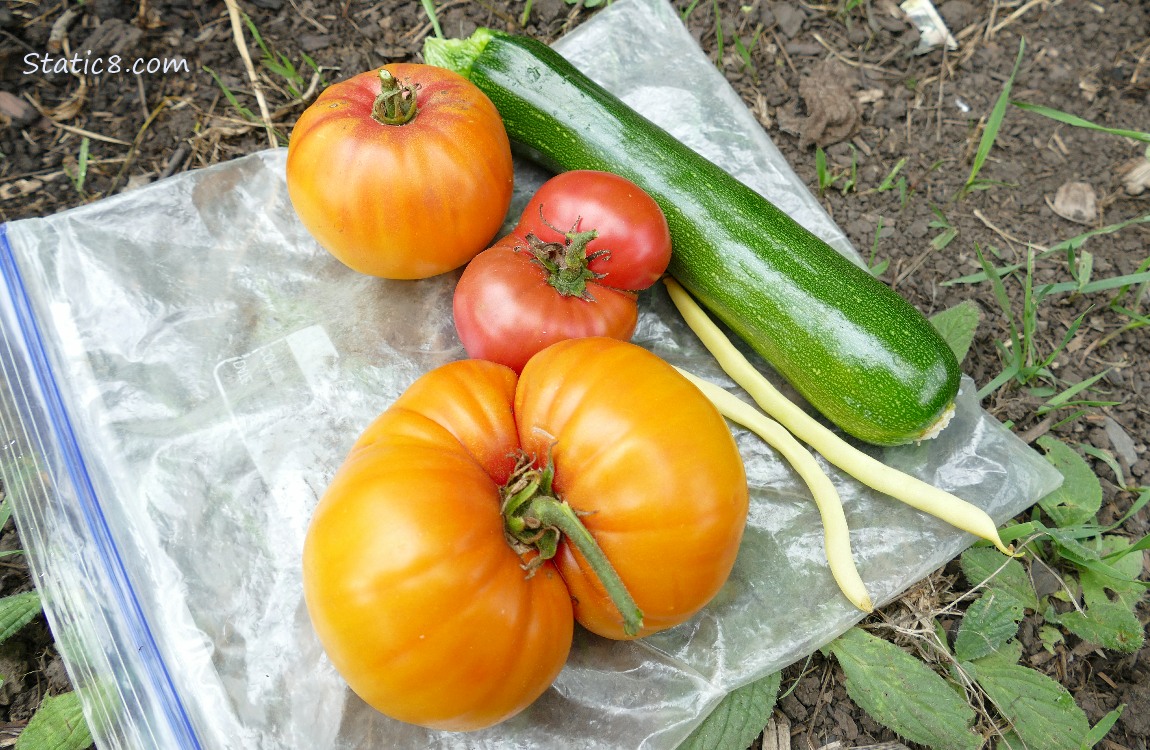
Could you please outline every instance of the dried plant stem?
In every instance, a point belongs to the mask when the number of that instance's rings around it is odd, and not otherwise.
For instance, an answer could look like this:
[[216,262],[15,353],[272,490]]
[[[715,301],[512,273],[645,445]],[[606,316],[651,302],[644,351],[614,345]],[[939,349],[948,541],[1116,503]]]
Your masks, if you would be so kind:
[[242,22],[236,0],[225,0],[228,11],[235,44],[243,62],[255,95],[265,130],[272,148],[278,147],[279,143],[271,118],[266,100],[247,47],[243,34]]

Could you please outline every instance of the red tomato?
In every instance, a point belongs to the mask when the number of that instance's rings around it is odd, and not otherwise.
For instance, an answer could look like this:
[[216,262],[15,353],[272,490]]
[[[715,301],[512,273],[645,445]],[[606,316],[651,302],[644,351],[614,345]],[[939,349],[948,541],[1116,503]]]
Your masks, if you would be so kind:
[[522,212],[517,229],[524,237],[531,232],[546,242],[561,242],[565,232],[595,230],[598,236],[587,245],[588,256],[603,253],[591,260],[589,266],[592,271],[603,275],[597,283],[618,289],[639,290],[649,288],[665,271],[671,258],[671,238],[664,214],[653,198],[629,180],[609,172],[576,170],[558,174],[546,182],[535,194]]
[[[562,341],[533,359],[519,378],[507,367],[480,360],[455,361],[423,376],[361,435],[319,503],[308,530],[303,555],[304,590],[309,614],[329,658],[356,693],[378,710],[400,720],[443,729],[468,730],[491,725],[525,708],[549,686],[564,664],[571,643],[574,617],[592,631],[613,639],[641,636],[685,621],[712,599],[729,575],[745,524],[748,500],[743,464],[725,421],[699,391],[664,361],[637,346],[606,337]],[[536,528],[529,519],[547,518],[544,509],[582,522],[642,615],[631,631],[582,552],[572,550],[569,536],[555,536],[549,521]],[[553,474],[541,473],[550,455]]]
[[290,138],[286,169],[290,199],[303,224],[323,247],[352,269],[375,276],[408,279],[429,277],[461,266],[487,246],[506,216],[512,194],[513,172],[509,142],[497,109],[475,85],[456,73],[430,65],[394,64],[383,67],[401,87],[389,100],[402,106],[392,119],[402,119],[414,101],[414,116],[402,124],[384,124],[372,114],[382,87],[379,69],[364,73],[328,87],[300,117]]
[[593,279],[587,281],[584,296],[562,294],[548,283],[549,273],[532,252],[528,240],[516,232],[503,238],[467,265],[454,291],[453,310],[456,329],[469,356],[500,363],[519,371],[533,355],[554,343],[570,338],[605,336],[623,340],[630,339],[636,326],[638,313],[635,294],[605,286]]

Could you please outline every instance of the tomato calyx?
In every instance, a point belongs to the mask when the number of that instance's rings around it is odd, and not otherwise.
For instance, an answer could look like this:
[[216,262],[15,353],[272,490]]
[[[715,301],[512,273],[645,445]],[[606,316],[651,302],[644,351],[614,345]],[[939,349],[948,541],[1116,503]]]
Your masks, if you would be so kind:
[[546,242],[533,233],[529,233],[526,238],[533,260],[548,273],[547,283],[562,295],[578,297],[587,301],[595,301],[587,288],[588,282],[603,278],[606,274],[592,271],[588,265],[597,258],[611,255],[609,250],[602,250],[587,254],[587,245],[599,236],[595,229],[580,231],[572,230],[564,233],[564,242]]
[[379,74],[381,89],[374,102],[372,110],[372,118],[383,125],[402,125],[411,121],[417,113],[416,100],[416,85],[401,85],[392,73],[384,68],[380,68]]
[[529,577],[546,561],[555,556],[562,540],[574,545],[593,570],[622,617],[624,632],[630,636],[637,635],[642,627],[643,615],[613,566],[585,525],[579,519],[579,513],[555,495],[552,486],[554,467],[550,457],[542,468],[536,468],[534,459],[521,453],[514,471],[501,492],[505,532],[509,544],[521,556],[537,553],[523,566]]

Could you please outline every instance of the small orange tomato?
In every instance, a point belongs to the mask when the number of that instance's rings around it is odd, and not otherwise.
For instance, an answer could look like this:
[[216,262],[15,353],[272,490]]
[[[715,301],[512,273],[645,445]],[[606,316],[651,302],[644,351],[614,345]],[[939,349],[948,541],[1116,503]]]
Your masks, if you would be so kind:
[[323,247],[352,269],[369,275],[399,279],[425,278],[458,268],[487,246],[502,224],[511,201],[513,172],[509,141],[500,116],[491,101],[471,82],[450,70],[422,64],[398,63],[361,74],[328,87],[297,121],[289,143],[286,172],[290,199],[302,223]]

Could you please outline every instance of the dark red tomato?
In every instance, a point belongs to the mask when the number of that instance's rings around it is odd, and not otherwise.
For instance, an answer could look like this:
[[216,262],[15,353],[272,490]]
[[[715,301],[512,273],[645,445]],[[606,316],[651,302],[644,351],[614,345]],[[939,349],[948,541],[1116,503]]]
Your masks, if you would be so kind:
[[474,258],[466,267],[456,287],[453,306],[456,329],[469,356],[503,364],[519,372],[533,355],[554,343],[569,339],[597,336],[629,340],[637,323],[637,303],[633,293],[605,286],[593,278],[582,278],[582,294],[562,293],[549,281],[554,274],[547,265],[564,265],[564,256],[571,246],[555,244],[542,246],[515,232],[503,238]]
[[546,242],[562,242],[567,232],[594,230],[598,236],[587,244],[590,270],[601,275],[598,284],[624,290],[640,290],[648,288],[665,272],[671,256],[671,240],[665,216],[653,198],[636,185],[623,177],[603,171],[577,170],[559,174],[546,182],[531,199],[521,215],[517,229],[522,235],[533,234]]

